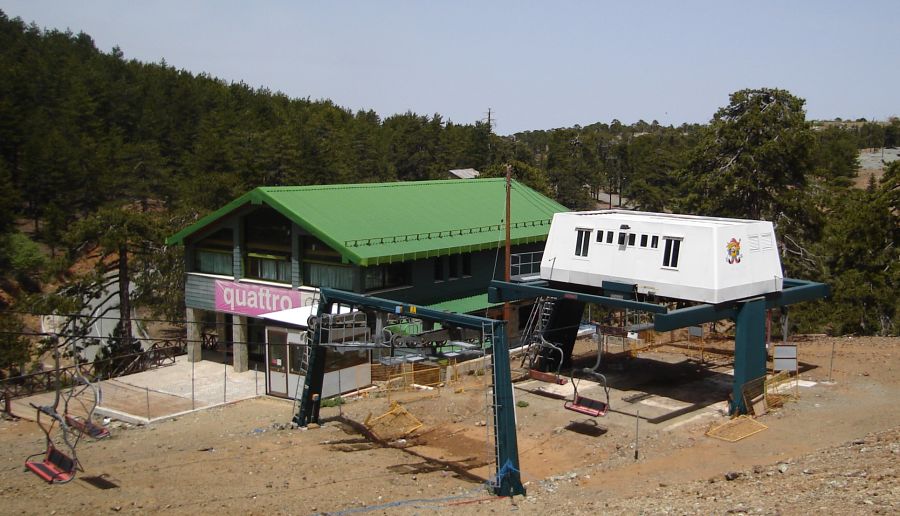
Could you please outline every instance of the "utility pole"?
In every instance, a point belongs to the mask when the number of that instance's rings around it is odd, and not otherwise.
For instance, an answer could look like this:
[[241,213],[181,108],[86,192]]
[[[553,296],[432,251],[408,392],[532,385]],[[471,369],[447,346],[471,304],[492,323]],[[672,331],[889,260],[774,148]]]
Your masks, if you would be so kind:
[[[493,125],[492,110],[489,106],[487,113],[487,122],[489,135],[493,133]],[[490,137],[488,139],[488,150],[489,162],[494,151],[493,150],[492,145]],[[487,165],[487,163],[484,164]]]
[[[508,283],[511,281],[511,262],[510,223],[510,216],[511,210],[510,206],[511,190],[511,165],[506,164],[506,198],[505,221],[505,250],[504,273],[504,281]],[[511,314],[510,311],[510,303],[506,300],[503,307],[503,319],[509,323]]]

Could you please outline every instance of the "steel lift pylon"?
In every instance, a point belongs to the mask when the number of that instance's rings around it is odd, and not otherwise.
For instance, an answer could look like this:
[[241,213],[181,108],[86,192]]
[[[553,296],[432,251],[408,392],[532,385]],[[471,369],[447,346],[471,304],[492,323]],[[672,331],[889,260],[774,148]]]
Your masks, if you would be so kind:
[[[800,302],[820,299],[829,295],[829,285],[808,281],[785,278],[783,282],[783,290],[762,296],[732,301],[715,305],[703,304],[669,311],[665,306],[623,298],[636,291],[636,286],[621,283],[605,282],[601,288],[588,293],[560,288],[557,283],[551,288],[548,282],[542,281],[523,283],[492,281],[488,291],[489,302],[503,302],[535,298],[541,296],[653,313],[655,331],[667,331],[725,319],[733,319],[736,324],[734,372],[734,380],[730,410],[732,414],[747,413],[741,389],[745,383],[766,375],[765,314],[768,309],[783,307]],[[573,285],[581,290],[586,287]]]
[[[506,322],[480,317],[428,309],[417,305],[321,287],[317,317],[321,319],[322,314],[329,314],[333,304],[337,303],[403,315],[413,318],[482,331],[488,326],[492,332],[493,422],[495,440],[494,447],[497,475],[492,484],[495,494],[502,496],[525,495],[526,491],[521,480],[517,443],[515,413],[506,330]],[[315,331],[311,346],[309,366],[305,380],[299,410],[293,421],[303,428],[311,423],[318,423],[325,368],[325,360],[328,349],[321,341],[322,331]]]

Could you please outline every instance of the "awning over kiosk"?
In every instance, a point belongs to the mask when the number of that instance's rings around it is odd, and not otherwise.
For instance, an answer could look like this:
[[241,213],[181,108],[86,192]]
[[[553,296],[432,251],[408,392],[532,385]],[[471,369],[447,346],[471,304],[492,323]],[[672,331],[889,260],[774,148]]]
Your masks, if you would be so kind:
[[[309,317],[318,314],[318,304],[306,306],[280,311],[261,314],[259,317],[266,320],[300,327],[307,328]],[[350,307],[342,305],[333,305],[332,314],[344,314],[352,312]]]
[[[449,300],[426,306],[432,309],[461,314],[475,312],[501,305],[503,303],[492,303],[488,301],[486,293],[473,296]],[[309,317],[317,314],[319,305],[315,304],[310,306],[306,306],[262,314],[258,317],[266,320],[284,324],[306,328],[308,324]],[[332,314],[346,314],[351,312],[350,308],[345,305],[335,305],[332,310]]]

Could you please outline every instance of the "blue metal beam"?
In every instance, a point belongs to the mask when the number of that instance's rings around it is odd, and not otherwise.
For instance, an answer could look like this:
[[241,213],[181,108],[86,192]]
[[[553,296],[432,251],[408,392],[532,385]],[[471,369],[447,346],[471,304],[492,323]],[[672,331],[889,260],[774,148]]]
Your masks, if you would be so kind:
[[772,305],[767,301],[767,308],[772,308],[794,304],[799,302],[816,300],[824,298],[830,295],[830,288],[827,284],[788,278],[783,279],[783,288],[779,297],[775,299],[776,303]]
[[676,329],[724,319],[732,319],[736,317],[737,313],[737,307],[731,304],[727,305],[718,305],[703,304],[676,310],[667,313],[654,315],[654,330],[660,332],[675,330]]
[[663,313],[667,311],[666,307],[656,304],[576,292],[549,288],[532,284],[520,283],[510,283],[496,280],[491,282],[488,291],[488,298],[490,302],[501,302],[532,298],[543,296],[575,300],[588,303],[593,303],[612,307],[656,313]]
[[[741,300],[719,305],[704,304],[654,315],[654,325],[656,331],[669,331],[680,328],[726,319],[733,319],[737,317],[740,305],[748,300]],[[823,298],[830,294],[830,290],[827,284],[795,279],[785,278],[783,282],[783,290],[765,296],[765,308],[770,309]]]
[[436,310],[413,304],[375,297],[371,297],[355,293],[326,288],[320,288],[320,297],[324,303],[336,302],[340,303],[374,308],[379,310],[421,319],[450,323],[457,326],[481,330],[484,324],[493,324],[498,322],[492,319],[476,316]]

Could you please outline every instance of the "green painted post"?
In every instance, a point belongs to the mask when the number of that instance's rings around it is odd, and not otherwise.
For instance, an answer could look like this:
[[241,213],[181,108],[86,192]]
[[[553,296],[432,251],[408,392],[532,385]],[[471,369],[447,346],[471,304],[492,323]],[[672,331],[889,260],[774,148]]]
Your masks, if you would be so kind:
[[734,367],[734,383],[730,409],[732,414],[742,414],[748,411],[743,399],[742,386],[748,382],[766,375],[765,320],[766,303],[762,297],[740,304],[736,318],[735,352]]
[[525,495],[526,491],[521,481],[520,468],[518,454],[514,396],[513,398],[508,345],[506,335],[506,322],[495,322],[493,330],[494,336],[492,359],[493,371],[495,434],[497,449],[498,484],[494,493],[501,496]]

